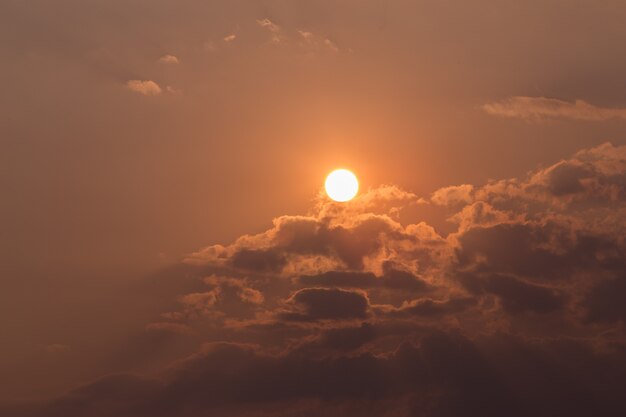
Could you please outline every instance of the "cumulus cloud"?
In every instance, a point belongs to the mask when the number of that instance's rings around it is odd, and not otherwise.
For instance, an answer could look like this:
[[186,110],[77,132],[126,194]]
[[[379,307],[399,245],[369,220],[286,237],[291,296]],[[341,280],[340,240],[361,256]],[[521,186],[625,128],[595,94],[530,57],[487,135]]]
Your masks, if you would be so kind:
[[582,100],[576,100],[571,102],[553,98],[539,97],[515,96],[497,102],[483,104],[482,109],[489,114],[506,117],[514,118],[518,118],[530,121],[538,121],[546,119],[557,118],[591,121],[605,121],[611,119],[626,119],[626,108],[608,108],[598,107]]
[[472,202],[472,198],[473,186],[469,184],[462,184],[464,185],[445,187],[434,192],[431,197],[431,201],[438,205],[466,204]]
[[[519,178],[449,187],[434,191],[429,202],[391,185],[370,190],[347,204],[337,204],[320,195],[309,214],[277,217],[268,231],[242,236],[227,245],[212,245],[189,255],[176,272],[194,281],[193,287],[172,295],[177,305],[154,320],[147,330],[206,342],[203,348],[149,378],[128,374],[108,376],[55,399],[26,406],[4,405],[0,410],[27,416],[191,416],[207,414],[220,416],[303,415],[493,416],[622,415],[626,410],[622,389],[626,382],[625,286],[626,260],[626,147],[607,143],[578,153]],[[403,206],[428,204],[447,212],[456,229],[445,236],[424,222],[402,223],[398,214]]]
[[402,206],[427,203],[410,193],[388,186],[366,192],[351,203],[339,205],[320,198],[313,212],[306,216],[285,216],[275,219],[273,228],[259,234],[243,236],[230,245],[213,245],[189,256],[185,262],[199,267],[226,270],[237,276],[248,276],[248,282],[257,282],[265,295],[251,323],[268,323],[285,301],[302,306],[295,295],[315,291],[325,294],[330,290],[363,291],[367,298],[369,317],[378,320],[409,315],[410,311],[427,316],[431,313],[472,315],[487,305],[493,322],[484,321],[485,328],[525,314],[557,314],[580,316],[589,310],[581,301],[595,284],[600,285],[624,268],[624,191],[626,187],[624,148],[605,144],[580,152],[551,166],[531,172],[524,178],[494,181],[481,186],[465,185],[442,188],[431,195],[432,203],[451,212],[449,219],[459,228],[447,236],[441,235],[425,223],[402,225],[395,216]]
[[162,88],[155,82],[151,80],[129,80],[126,84],[127,88],[134,92],[144,95],[149,96],[154,96],[162,94]]

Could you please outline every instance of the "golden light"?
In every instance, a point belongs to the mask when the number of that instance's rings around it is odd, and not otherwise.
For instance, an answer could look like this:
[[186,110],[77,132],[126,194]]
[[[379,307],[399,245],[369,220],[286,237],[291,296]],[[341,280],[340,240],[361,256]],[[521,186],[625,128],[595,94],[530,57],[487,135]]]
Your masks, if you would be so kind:
[[338,169],[331,172],[327,177],[325,183],[325,189],[328,196],[333,200],[339,202],[345,202],[350,200],[355,197],[358,191],[359,185],[357,178],[351,171],[344,169]]

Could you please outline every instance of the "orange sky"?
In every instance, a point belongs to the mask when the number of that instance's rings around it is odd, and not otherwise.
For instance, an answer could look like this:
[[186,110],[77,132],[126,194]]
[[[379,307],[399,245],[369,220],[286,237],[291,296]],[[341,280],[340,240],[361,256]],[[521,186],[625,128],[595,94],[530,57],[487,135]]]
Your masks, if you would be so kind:
[[[506,225],[528,215],[542,221],[558,213],[595,225],[608,218],[622,222],[626,128],[625,74],[626,4],[622,1],[422,1],[342,0],[306,1],[92,0],[29,1],[5,0],[0,5],[0,75],[4,81],[0,102],[0,290],[2,340],[0,344],[0,394],[2,400],[56,396],[103,375],[120,372],[157,373],[209,341],[232,336],[186,324],[198,334],[166,342],[145,330],[163,314],[180,308],[182,297],[202,290],[176,280],[176,274],[220,274],[233,264],[259,261],[238,238],[274,230],[273,218],[309,215],[322,223],[318,194],[329,171],[338,167],[351,168],[359,177],[361,193],[374,201],[354,209],[360,215],[388,213],[390,205],[402,208],[393,228],[425,223],[445,241],[451,256],[462,256],[464,244],[482,245],[482,237],[465,236],[467,223],[492,220]],[[288,321],[298,315],[280,302],[313,306],[318,297],[344,298],[345,293],[320,295],[305,286],[267,288],[265,313]],[[488,312],[486,293],[496,294],[507,315],[520,306],[506,303],[502,287],[486,278],[479,290],[457,277],[455,291],[430,294],[438,302],[464,291]],[[227,266],[207,257],[211,273],[188,272],[182,260],[206,247],[224,244]],[[381,258],[351,264],[340,256],[322,272],[367,272],[386,279]],[[257,289],[240,270],[227,280],[209,285],[254,299]],[[367,318],[382,314],[375,303],[419,302],[368,288]],[[618,255],[615,266],[585,264],[574,269],[599,271],[603,277],[624,274]],[[471,183],[475,194],[458,202],[439,189]],[[505,328],[538,337],[546,334],[517,316]],[[552,281],[531,281],[544,272],[496,272],[565,291]],[[604,225],[593,231],[615,244],[614,253],[622,254],[623,242]],[[281,245],[269,244],[286,270],[297,267]],[[510,189],[493,191],[488,184],[509,179],[521,189],[514,199]],[[467,215],[479,201],[505,213]],[[577,323],[566,336],[596,337],[584,324]],[[401,202],[381,196],[382,185],[397,186]],[[234,304],[221,313],[239,318],[250,312]],[[601,330],[623,334],[623,316]],[[461,327],[473,337],[478,331],[472,316]],[[467,260],[436,263],[439,272]],[[567,309],[583,314],[584,308],[567,302]],[[267,334],[249,339],[263,346]],[[338,220],[345,230],[359,227]],[[567,292],[568,301],[585,295]],[[144,361],[145,349],[158,351]],[[545,295],[545,306],[557,301]]]

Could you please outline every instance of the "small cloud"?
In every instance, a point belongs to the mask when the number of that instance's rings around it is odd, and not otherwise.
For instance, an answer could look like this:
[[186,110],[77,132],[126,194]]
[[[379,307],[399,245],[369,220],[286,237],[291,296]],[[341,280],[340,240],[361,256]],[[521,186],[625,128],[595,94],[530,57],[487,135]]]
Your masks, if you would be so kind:
[[335,43],[329,39],[315,34],[309,31],[298,30],[298,34],[300,35],[301,39],[301,46],[319,50],[327,49],[333,52],[337,53],[341,50],[335,45]]
[[325,39],[323,43],[324,43],[325,46],[334,52],[339,52],[339,48],[329,39]]
[[313,33],[306,31],[299,30],[298,32],[302,38],[306,41],[312,41],[314,37]]
[[223,41],[227,43],[229,43],[235,40],[238,37],[234,34],[231,34],[223,38]]
[[280,26],[266,18],[261,20],[257,20],[258,25],[267,30],[271,33],[271,41],[274,43],[280,43],[282,39],[280,34],[281,30]]
[[179,59],[175,56],[173,55],[167,54],[158,59],[160,63],[169,64],[178,64],[180,63]]
[[162,90],[160,86],[155,82],[151,80],[130,80],[125,84],[130,90],[143,95],[150,96],[155,96],[161,94]]
[[514,96],[498,102],[483,104],[482,109],[489,114],[512,118],[518,118],[530,121],[539,121],[550,118],[559,118],[589,121],[604,121],[615,118],[620,119],[626,119],[626,108],[605,108],[595,106],[582,100],[578,100],[571,102],[553,98],[539,97]]
[[171,86],[167,86],[166,88],[166,92],[170,94],[177,95],[183,94],[181,93],[183,92],[179,89],[175,88]]
[[257,20],[257,23],[262,27],[270,31],[271,32],[276,33],[280,31],[280,26],[279,26],[268,19],[266,18],[267,19]]

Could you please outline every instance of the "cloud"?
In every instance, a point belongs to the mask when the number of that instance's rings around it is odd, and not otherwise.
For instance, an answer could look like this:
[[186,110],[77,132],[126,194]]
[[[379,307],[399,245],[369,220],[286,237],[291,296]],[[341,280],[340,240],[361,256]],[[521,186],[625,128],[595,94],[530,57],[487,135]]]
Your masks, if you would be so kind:
[[513,314],[522,313],[528,311],[539,313],[549,313],[564,307],[564,301],[557,291],[549,287],[532,284],[511,276],[492,274],[474,276],[470,275],[463,276],[462,281],[468,289],[476,291],[482,291],[496,295],[500,299],[503,309],[509,313]]
[[[604,143],[517,178],[436,189],[429,202],[391,185],[372,189],[347,204],[337,204],[320,195],[308,214],[278,216],[266,231],[239,237],[229,244],[211,245],[188,256],[172,279],[184,279],[190,285],[173,287],[171,310],[165,311],[146,327],[151,334],[167,332],[173,343],[205,341],[204,347],[149,377],[127,374],[109,376],[42,403],[0,405],[0,413],[27,416],[63,416],[188,417],[207,414],[219,416],[385,415],[438,417],[449,416],[553,416],[622,415],[626,410],[622,387],[626,384],[626,312],[623,300],[626,271],[626,147]],[[424,222],[400,222],[402,207],[427,204],[445,213],[455,229],[445,236]]]
[[257,24],[271,32],[276,33],[280,31],[280,26],[279,26],[270,20],[266,18],[265,19],[261,19],[257,20]]
[[277,250],[266,250],[246,249],[244,248],[234,253],[232,260],[232,266],[245,270],[251,270],[259,272],[279,272],[286,264],[286,258]]
[[247,48],[251,47],[264,48],[269,45],[284,51],[289,51],[292,57],[298,60],[325,55],[331,55],[351,50],[340,48],[335,41],[327,35],[306,30],[299,30],[281,26],[268,18],[263,18],[238,26],[235,32],[222,37],[208,40],[204,44],[204,50],[213,53],[217,53],[226,47]]
[[[247,283],[263,294],[263,301],[257,304],[254,314],[229,320],[239,326],[276,325],[288,317],[312,321],[322,316],[307,312],[306,296],[332,299],[338,290],[336,298],[364,295],[367,301],[367,317],[382,321],[401,317],[472,316],[488,305],[490,319],[483,322],[483,330],[518,320],[525,314],[561,315],[575,321],[584,316],[591,306],[590,289],[625,269],[624,227],[626,178],[625,148],[605,144],[580,152],[551,166],[533,171],[521,178],[488,182],[481,186],[468,184],[443,188],[434,192],[430,200],[436,207],[451,211],[449,219],[458,229],[445,237],[424,222],[402,225],[396,217],[402,206],[427,203],[413,194],[388,186],[370,190],[348,204],[338,205],[320,196],[313,212],[305,216],[283,216],[274,220],[273,227],[259,234],[242,236],[229,246],[213,245],[189,256],[185,262],[200,268],[219,268],[225,275],[246,276]],[[285,305],[292,306],[285,315]]]
[[428,298],[417,299],[406,302],[397,309],[391,309],[383,312],[394,317],[426,317],[430,318],[434,317],[438,317],[450,314],[457,314],[476,304],[476,299],[468,297],[454,298],[447,300],[435,300]]
[[337,53],[341,50],[336,46],[334,42],[329,39],[311,32],[310,31],[298,30],[298,34],[300,38],[300,45],[309,49],[318,50],[328,50],[332,52]]
[[196,314],[205,314],[210,312],[212,307],[217,301],[219,294],[219,289],[215,290],[201,293],[195,293],[187,294],[181,297],[180,301],[187,309],[193,311],[198,313]]
[[595,106],[582,100],[578,100],[570,102],[552,98],[538,97],[514,96],[498,102],[484,104],[481,108],[489,114],[512,118],[518,118],[530,121],[538,121],[546,119],[558,118],[588,121],[604,121],[612,119],[626,119],[626,108],[604,108]]
[[264,29],[270,35],[270,39],[273,44],[292,47],[301,54],[309,55],[313,55],[318,52],[325,52],[339,53],[341,50],[334,41],[327,37],[307,30],[298,30],[292,31],[283,28],[269,19],[257,19],[257,25]]
[[365,289],[395,291],[401,292],[404,295],[414,293],[425,293],[431,290],[430,285],[424,280],[410,272],[395,268],[391,263],[382,264],[383,274],[377,277],[374,273],[369,272],[349,271],[329,271],[314,275],[305,275],[300,277],[299,280],[303,285],[309,285],[331,287],[356,288]]
[[[432,332],[418,338],[417,343],[406,343],[387,355],[362,354],[350,356],[314,358],[294,354],[270,355],[259,350],[257,346],[233,343],[208,343],[197,353],[174,365],[157,379],[130,374],[111,375],[85,385],[59,398],[32,407],[30,412],[21,412],[21,416],[69,417],[91,415],[102,417],[174,416],[185,417],[208,413],[218,416],[247,416],[346,415],[373,416],[387,415],[468,416],[553,416],[555,411],[574,417],[593,415],[619,415],[625,409],[619,395],[624,382],[623,354],[612,356],[592,351],[573,341],[538,343],[504,335],[489,336],[473,341],[460,335]],[[368,340],[373,329],[361,327],[350,333],[326,333],[326,342],[346,346],[346,337],[351,344],[353,337]],[[611,360],[619,369],[606,368],[606,360]],[[16,411],[7,405],[1,411]]]
[[285,38],[282,34],[282,30],[280,26],[276,24],[267,18],[263,19],[258,19],[257,24],[262,28],[269,32],[272,43],[277,44],[282,43]]
[[292,311],[281,313],[281,318],[288,320],[305,321],[309,320],[340,319],[351,319],[366,318],[369,304],[367,297],[364,293],[350,290],[322,288],[305,288],[299,290],[288,299],[287,303],[292,304],[294,308]]
[[132,91],[143,95],[150,96],[154,96],[162,94],[162,88],[155,82],[151,80],[128,80],[126,86]]
[[179,59],[175,56],[170,54],[167,54],[159,58],[159,62],[165,64],[178,64],[180,63]]
[[446,187],[439,189],[432,194],[431,201],[437,204],[442,205],[465,204],[469,203],[473,201],[472,196],[473,186],[469,184],[462,184],[464,185]]
[[182,92],[181,90],[171,86],[166,86],[166,92],[173,95],[178,95],[182,94]]

